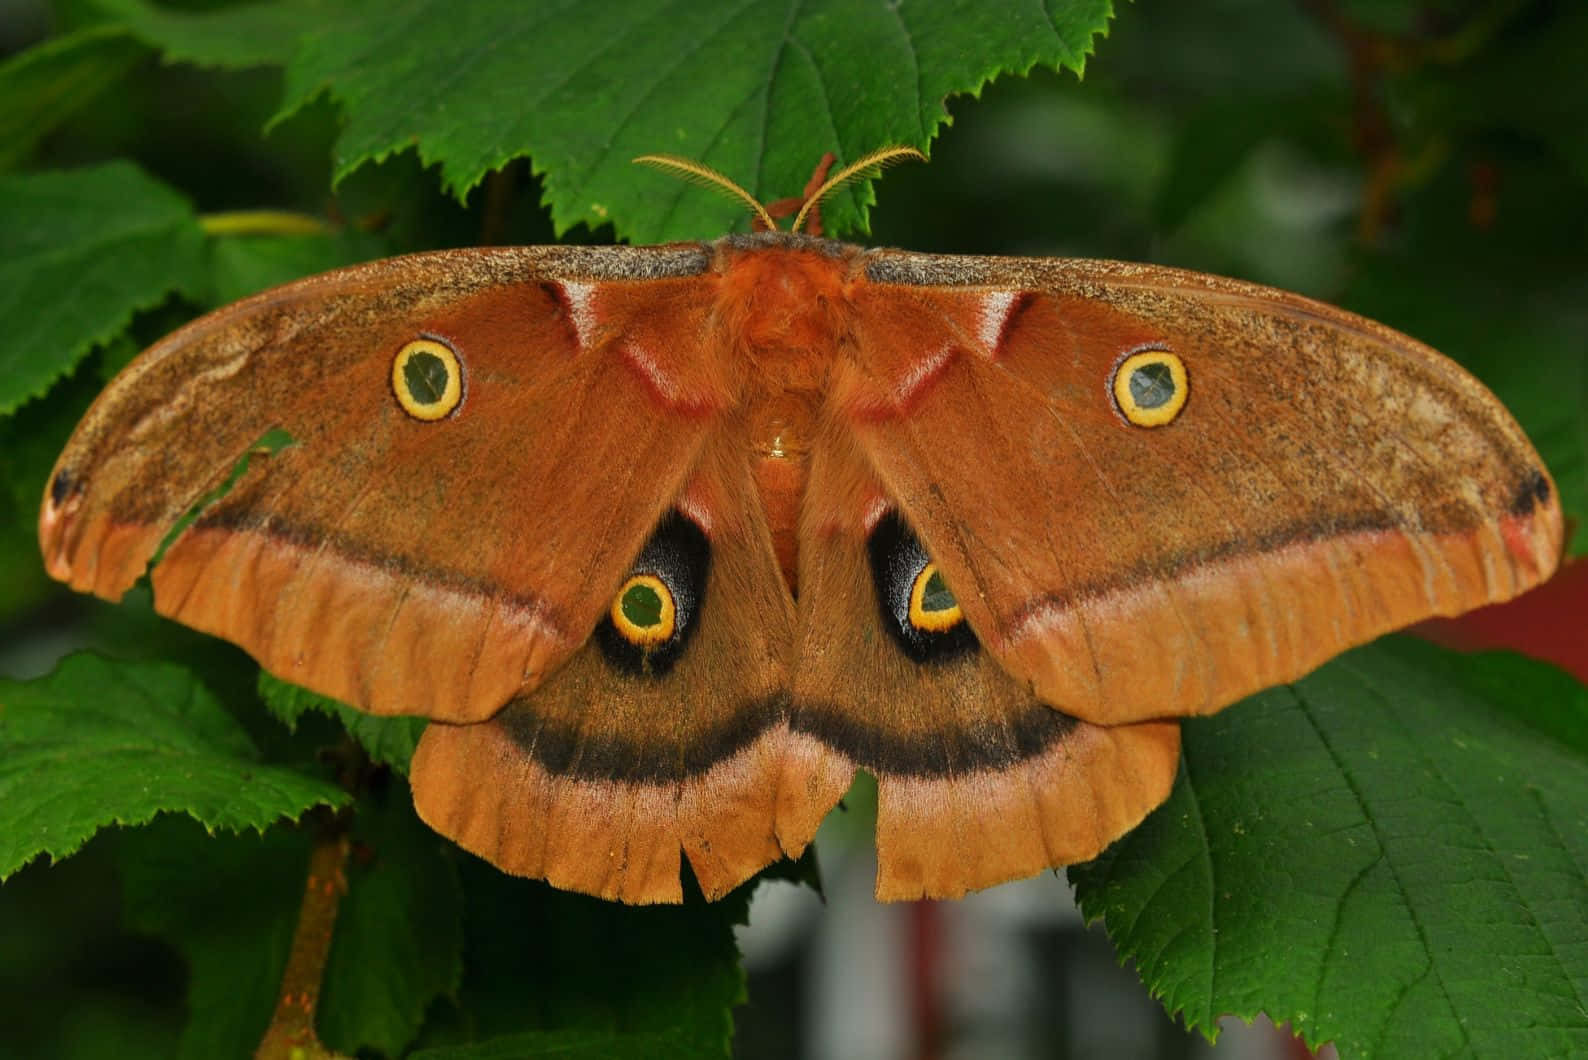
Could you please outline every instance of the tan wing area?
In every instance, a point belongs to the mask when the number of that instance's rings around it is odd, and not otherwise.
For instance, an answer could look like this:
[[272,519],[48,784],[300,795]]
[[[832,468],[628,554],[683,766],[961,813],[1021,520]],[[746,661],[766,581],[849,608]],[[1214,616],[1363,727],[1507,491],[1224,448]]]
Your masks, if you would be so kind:
[[[521,687],[532,686],[585,639],[626,568],[694,465],[714,414],[699,395],[722,397],[714,380],[695,376],[687,414],[656,393],[654,371],[622,349],[626,321],[665,314],[682,342],[704,342],[709,301],[697,278],[651,279],[643,287],[652,305],[613,282],[600,331],[580,333],[580,312],[534,251],[500,251],[398,259],[303,281],[202,319],[147,353],[105,391],[62,456],[39,524],[42,545],[52,574],[112,599],[132,585],[179,516],[227,477],[238,457],[271,428],[286,429],[295,444],[251,465],[245,477],[173,542],[153,574],[157,609],[190,625],[235,640],[278,675],[378,713],[413,713],[454,720],[486,718]],[[407,415],[394,395],[393,356],[419,336],[450,343],[462,365],[462,401],[451,415],[429,423]],[[710,373],[713,361],[695,361],[696,373]]]
[[[885,415],[886,402],[851,399],[853,428],[868,461],[938,562],[990,654],[1051,704],[1099,724],[1213,711],[1255,690],[1299,677],[1339,651],[1411,622],[1508,598],[1546,578],[1557,564],[1563,529],[1553,485],[1538,456],[1504,408],[1454,363],[1397,333],[1300,297],[1168,270],[1078,262],[1022,262],[975,259],[960,269],[1007,318],[978,335],[945,316],[957,343],[951,358],[929,348],[912,353],[938,366],[929,386],[915,386],[908,415]],[[893,287],[865,289],[843,393],[887,395],[921,374],[897,348]],[[1128,422],[1111,393],[1113,372],[1128,355],[1146,349],[1168,349],[1184,362],[1190,395],[1172,423],[1147,429]],[[897,254],[907,262],[883,274],[939,279],[931,258]],[[995,289],[1000,282],[1026,288],[1017,299]]]

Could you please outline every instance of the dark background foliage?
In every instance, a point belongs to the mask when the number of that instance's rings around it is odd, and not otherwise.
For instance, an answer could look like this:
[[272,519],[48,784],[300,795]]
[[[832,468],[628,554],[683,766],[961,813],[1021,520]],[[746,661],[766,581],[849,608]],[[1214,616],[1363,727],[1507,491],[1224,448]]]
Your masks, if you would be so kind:
[[[442,245],[710,237],[745,222],[732,203],[626,164],[632,154],[659,149],[703,158],[769,200],[797,193],[823,150],[849,158],[888,142],[930,146],[931,165],[900,167],[836,200],[825,214],[835,234],[928,251],[1102,256],[1174,264],[1288,287],[1373,316],[1438,346],[1479,374],[1515,412],[1549,463],[1570,516],[1588,513],[1588,90],[1588,8],[1550,0],[1154,0],[1027,3],[773,4],[715,5],[320,2],[152,7],[139,0],[62,0],[0,7],[0,313],[13,339],[0,354],[0,868],[0,1019],[6,1051],[37,1056],[237,1055],[254,1048],[271,1017],[314,843],[341,830],[355,852],[325,975],[318,1031],[329,1046],[370,1055],[723,1055],[734,1021],[780,1000],[745,992],[733,935],[754,884],[720,904],[629,910],[500,876],[416,824],[402,776],[415,727],[373,722],[265,678],[237,651],[154,618],[144,591],[117,607],[77,597],[45,579],[33,522],[52,458],[99,387],[142,346],[199,312],[277,282],[356,260]],[[1588,579],[1570,567],[1555,586],[1489,624],[1485,641],[1534,651],[1578,675],[1509,656],[1458,657],[1413,640],[1386,641],[1187,728],[1182,776],[1168,805],[1070,881],[1156,998],[1194,1029],[1263,1012],[1351,1055],[1556,1055],[1588,1049]]]

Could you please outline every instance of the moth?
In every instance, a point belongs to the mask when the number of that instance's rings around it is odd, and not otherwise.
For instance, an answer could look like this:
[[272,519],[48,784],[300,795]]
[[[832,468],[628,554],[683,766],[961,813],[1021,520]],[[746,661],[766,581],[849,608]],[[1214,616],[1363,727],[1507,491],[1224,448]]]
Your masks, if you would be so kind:
[[[485,248],[419,254],[332,271],[233,304],[186,326],[139,356],[102,393],[61,455],[43,498],[38,534],[51,575],[113,600],[139,579],[179,519],[201,507],[151,570],[158,610],[237,643],[277,675],[374,713],[431,718],[411,767],[417,812],[436,829],[507,871],[631,904],[681,901],[681,854],[706,897],[719,897],[779,856],[800,854],[860,768],[878,779],[878,898],[947,897],[1095,856],[1166,798],[1178,766],[1179,717],[1209,713],[1393,628],[1511,597],[1550,576],[1562,551],[1562,516],[1548,470],[1502,404],[1449,359],[1391,329],[1291,293],[1171,268],[1090,260],[949,256],[864,248],[801,233],[811,204],[890,154],[880,151],[814,188],[790,232],[726,177],[669,159],[749,201],[767,231],[664,246]],[[274,430],[292,438],[214,500],[241,457]]]

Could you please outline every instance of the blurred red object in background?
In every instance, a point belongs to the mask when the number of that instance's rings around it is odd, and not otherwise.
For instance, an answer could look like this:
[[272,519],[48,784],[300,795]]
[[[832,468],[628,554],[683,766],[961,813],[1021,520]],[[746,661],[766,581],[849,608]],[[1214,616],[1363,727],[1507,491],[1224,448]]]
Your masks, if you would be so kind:
[[1410,631],[1441,645],[1465,651],[1506,649],[1559,666],[1588,684],[1588,558],[1566,561],[1553,579],[1509,602],[1481,608],[1453,619],[1433,619],[1412,627]]

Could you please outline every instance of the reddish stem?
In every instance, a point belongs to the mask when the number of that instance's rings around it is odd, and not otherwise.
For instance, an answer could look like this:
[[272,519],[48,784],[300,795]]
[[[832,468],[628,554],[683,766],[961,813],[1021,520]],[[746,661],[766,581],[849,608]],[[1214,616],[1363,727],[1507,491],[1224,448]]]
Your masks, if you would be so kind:
[[341,897],[347,888],[345,871],[351,845],[344,829],[332,825],[321,830],[312,850],[302,906],[272,1023],[267,1029],[255,1054],[257,1060],[326,1060],[340,1056],[320,1043],[315,1032],[315,1014]]

